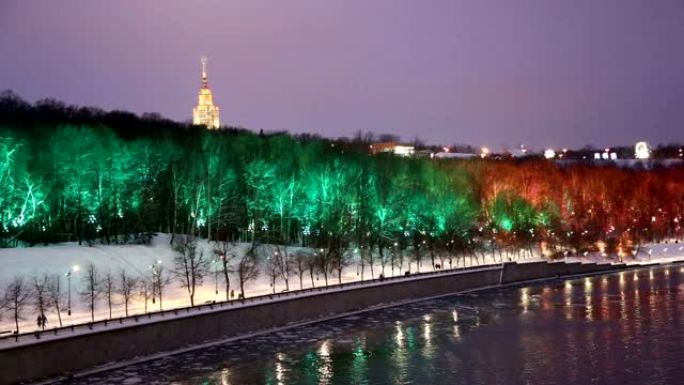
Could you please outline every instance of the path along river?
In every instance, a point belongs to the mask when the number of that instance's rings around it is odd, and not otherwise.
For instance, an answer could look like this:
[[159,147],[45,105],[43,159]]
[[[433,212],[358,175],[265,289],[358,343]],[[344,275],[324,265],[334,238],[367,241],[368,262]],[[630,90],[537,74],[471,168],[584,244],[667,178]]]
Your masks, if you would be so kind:
[[78,384],[122,383],[127,384],[515,384],[674,384],[684,382],[684,266],[670,265],[565,281],[549,281],[531,286],[516,286],[457,295],[400,306],[279,332],[134,365],[76,380]]

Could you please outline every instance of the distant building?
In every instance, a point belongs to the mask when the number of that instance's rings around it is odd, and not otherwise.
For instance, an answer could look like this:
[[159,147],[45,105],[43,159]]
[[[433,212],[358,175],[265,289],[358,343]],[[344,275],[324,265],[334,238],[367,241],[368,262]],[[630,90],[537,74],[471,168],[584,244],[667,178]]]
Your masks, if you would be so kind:
[[414,146],[398,144],[395,142],[386,142],[384,143],[375,143],[370,146],[370,152],[374,155],[380,153],[392,153],[399,156],[413,156],[415,152]]
[[429,149],[424,149],[426,150],[415,150],[412,155],[413,157],[420,158],[433,158],[435,154],[434,153],[433,151]]
[[434,154],[434,158],[443,159],[471,159],[479,157],[477,156],[479,155],[470,153],[450,152],[439,152]]
[[595,152],[594,155],[594,160],[617,160],[618,156],[616,152],[610,152],[610,149],[606,148],[603,153],[599,152]]
[[218,106],[214,104],[212,92],[208,86],[207,67],[207,57],[201,57],[202,69],[202,86],[199,91],[198,96],[198,105],[193,110],[193,125],[204,125],[210,129],[218,129],[220,125],[219,115],[220,111]]
[[638,159],[649,159],[651,154],[651,150],[650,147],[647,142],[641,142],[635,143],[635,158]]
[[520,148],[516,148],[508,150],[507,152],[511,157],[516,158],[521,158],[525,157],[530,156],[527,149],[522,147]]

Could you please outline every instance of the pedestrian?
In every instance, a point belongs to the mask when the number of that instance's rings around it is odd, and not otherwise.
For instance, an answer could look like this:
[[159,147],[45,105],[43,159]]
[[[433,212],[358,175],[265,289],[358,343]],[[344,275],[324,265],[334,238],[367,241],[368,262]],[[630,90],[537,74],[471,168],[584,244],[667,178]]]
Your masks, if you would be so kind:
[[43,329],[45,329],[47,322],[47,318],[44,313],[42,316],[42,325]]
[[231,300],[234,299],[234,291],[232,288],[230,291],[230,298]]
[[40,328],[42,325],[42,318],[40,314],[37,317],[37,326]]

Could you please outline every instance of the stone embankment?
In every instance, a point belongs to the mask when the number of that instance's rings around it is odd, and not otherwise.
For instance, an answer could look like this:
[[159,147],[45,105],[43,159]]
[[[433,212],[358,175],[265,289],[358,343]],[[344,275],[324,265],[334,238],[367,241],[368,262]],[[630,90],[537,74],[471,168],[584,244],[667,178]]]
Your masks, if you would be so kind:
[[312,322],[317,322],[353,313],[461,292],[537,280],[606,273],[630,267],[622,264],[568,263],[533,262],[529,263],[509,263],[458,270],[413,275],[404,277],[370,281],[292,293],[228,304],[205,305],[198,310],[193,308],[169,311],[153,317],[140,317],[81,327],[77,329],[55,331],[41,336],[24,336],[16,341],[6,339],[0,346],[0,384],[9,384],[25,382],[114,367],[123,362],[133,362],[198,348],[220,342]]

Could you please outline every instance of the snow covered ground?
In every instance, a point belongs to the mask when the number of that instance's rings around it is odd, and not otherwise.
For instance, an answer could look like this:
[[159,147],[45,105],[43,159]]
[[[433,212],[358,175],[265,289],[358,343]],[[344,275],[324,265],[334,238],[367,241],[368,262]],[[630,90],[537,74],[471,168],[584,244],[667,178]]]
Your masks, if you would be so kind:
[[[148,274],[151,266],[159,260],[169,273],[173,266],[174,251],[169,244],[170,234],[160,234],[154,237],[150,245],[115,245],[80,246],[70,243],[40,247],[8,249],[0,249],[0,291],[14,276],[22,276],[29,281],[33,275],[48,274],[62,275],[62,286],[66,292],[67,284],[64,274],[75,265],[83,267],[92,262],[100,274],[109,271],[116,274],[123,269],[134,275]],[[684,259],[684,245],[669,243],[645,246],[636,259],[624,261],[628,263],[666,262]],[[84,290],[83,269],[72,274],[72,315],[68,317],[64,311],[61,317],[64,325],[72,325],[90,321],[90,313],[78,293]],[[217,295],[215,276],[213,272],[207,276],[196,294],[195,305],[211,301],[221,301],[225,299],[224,285],[219,272]],[[182,288],[177,280],[173,280],[165,289],[163,306],[164,310],[188,306],[189,300],[186,290]],[[248,283],[246,289],[246,297],[272,293],[269,278],[261,265],[261,273],[257,279]],[[35,320],[37,312],[29,305],[24,312],[24,319],[19,323],[22,333],[38,330]],[[343,270],[342,282],[360,281],[360,266],[357,262]],[[11,314],[4,313],[0,322],[0,335],[6,335],[15,328]],[[596,253],[579,257],[568,257],[566,261],[597,262],[612,262]],[[141,314],[145,311],[144,300],[137,295],[129,307],[129,314]],[[95,319],[105,319],[110,315],[105,300],[99,301]],[[112,318],[124,316],[124,309],[119,296],[115,295]],[[47,313],[47,329],[58,326],[57,314],[53,311]],[[200,241],[198,246],[207,255],[212,256],[213,245],[206,241]],[[432,271],[430,259],[424,259],[420,268],[421,272]],[[299,278],[293,275],[290,279],[290,290],[299,289]],[[489,256],[479,264],[499,263],[499,257]],[[276,283],[276,292],[284,291],[285,283],[279,279]],[[159,310],[159,303],[148,302],[148,311]],[[231,276],[231,288],[238,292],[237,278]],[[307,273],[303,282],[304,289],[312,286]],[[324,285],[323,276],[318,276],[315,283],[316,287]],[[381,267],[378,263],[374,268],[375,278],[381,273]],[[364,279],[370,279],[370,269],[366,265]],[[330,285],[338,282],[337,276],[329,276]],[[386,267],[385,276],[393,276],[392,270]],[[417,266],[413,263],[410,270],[416,272]],[[402,274],[398,269],[394,269],[395,276]],[[524,261],[537,261],[538,256]]]

